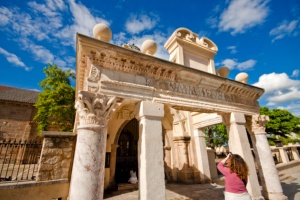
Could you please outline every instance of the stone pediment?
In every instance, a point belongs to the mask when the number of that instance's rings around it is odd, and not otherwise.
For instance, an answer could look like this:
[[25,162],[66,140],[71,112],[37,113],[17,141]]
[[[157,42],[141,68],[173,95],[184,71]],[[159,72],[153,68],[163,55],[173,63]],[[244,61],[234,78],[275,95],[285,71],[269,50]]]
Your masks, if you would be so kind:
[[131,99],[135,101],[147,100],[170,105],[175,109],[199,112],[238,112],[251,114],[259,112],[259,105],[257,100],[263,93],[263,89],[255,87],[228,79],[212,74],[198,70],[186,67],[182,65],[164,60],[135,51],[121,47],[79,34],[77,36],[77,69],[76,92],[82,90],[114,96],[125,99]]

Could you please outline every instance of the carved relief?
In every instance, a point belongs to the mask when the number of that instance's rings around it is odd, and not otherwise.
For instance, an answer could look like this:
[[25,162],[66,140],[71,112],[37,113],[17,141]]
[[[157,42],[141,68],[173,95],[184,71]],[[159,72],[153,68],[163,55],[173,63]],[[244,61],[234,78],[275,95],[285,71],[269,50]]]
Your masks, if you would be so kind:
[[86,90],[92,92],[97,92],[99,89],[99,85],[98,81],[99,81],[101,77],[101,73],[100,68],[99,70],[96,66],[92,65],[91,66],[91,67],[89,75],[86,79],[86,88],[87,86]]
[[91,61],[94,65],[100,65],[105,68],[109,69],[116,70],[128,73],[134,73],[139,75],[143,75],[147,76],[154,77],[157,79],[161,79],[162,78],[170,80],[175,80],[176,76],[176,72],[175,72],[171,69],[160,65],[158,68],[158,66],[150,65],[147,62],[143,63],[137,62],[132,58],[124,56],[126,55],[118,56],[115,54],[117,53],[105,49],[105,54],[104,52],[96,51],[91,51],[89,55],[87,55]]
[[106,126],[107,121],[112,109],[114,106],[116,101],[116,97],[112,97],[110,98],[104,95],[92,93],[90,93],[86,91],[79,91],[78,98],[78,99],[75,104],[75,109],[76,107],[79,117],[79,125],[83,125],[92,124]]
[[252,131],[254,134],[257,133],[265,133],[265,125],[269,120],[269,116],[261,115],[253,115],[252,118],[252,122],[251,127]]
[[117,112],[117,119],[120,119],[129,120],[134,118],[134,111],[129,108],[125,106],[126,107],[122,107],[120,111]]

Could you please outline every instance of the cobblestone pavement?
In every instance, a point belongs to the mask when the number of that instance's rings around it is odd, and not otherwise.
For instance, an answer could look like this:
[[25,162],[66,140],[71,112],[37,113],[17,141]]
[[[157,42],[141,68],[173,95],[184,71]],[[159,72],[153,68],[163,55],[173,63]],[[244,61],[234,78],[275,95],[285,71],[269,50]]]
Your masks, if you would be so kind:
[[[166,200],[224,200],[223,193],[224,187],[216,184],[177,184],[168,183],[166,186]],[[288,197],[288,200],[300,200],[300,173],[290,175],[296,179],[289,182],[282,182],[283,193]],[[131,189],[120,192],[114,192],[111,194],[106,194],[104,198],[106,200],[138,200],[138,189]]]

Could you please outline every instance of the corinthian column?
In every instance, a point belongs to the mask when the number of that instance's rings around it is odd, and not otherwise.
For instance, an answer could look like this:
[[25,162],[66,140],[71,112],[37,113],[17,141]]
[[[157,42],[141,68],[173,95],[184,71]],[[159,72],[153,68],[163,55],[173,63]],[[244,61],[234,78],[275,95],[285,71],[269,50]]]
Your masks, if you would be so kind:
[[71,179],[69,198],[71,200],[81,200],[85,199],[94,200],[99,200],[103,199],[104,181],[105,154],[106,148],[107,126],[107,121],[112,108],[115,102],[115,98],[109,98],[103,95],[91,93],[84,91],[79,91],[79,95],[75,107],[77,110],[77,116],[79,120],[79,124],[77,127],[77,139]]
[[252,118],[250,130],[251,130],[252,134],[253,147],[258,158],[259,172],[262,181],[262,185],[265,193],[266,198],[272,200],[287,200],[288,198],[284,195],[276,167],[273,158],[270,147],[268,143],[265,131],[265,123],[269,120],[268,116],[264,116],[254,115]]

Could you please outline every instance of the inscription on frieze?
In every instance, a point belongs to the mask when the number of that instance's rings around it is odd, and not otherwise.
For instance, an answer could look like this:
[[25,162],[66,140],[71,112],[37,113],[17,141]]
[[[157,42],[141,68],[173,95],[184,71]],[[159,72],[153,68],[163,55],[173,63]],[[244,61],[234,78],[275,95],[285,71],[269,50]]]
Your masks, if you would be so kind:
[[167,81],[157,80],[149,78],[146,81],[146,86],[149,86],[162,89],[164,90],[168,90],[174,92],[181,93],[194,96],[208,98],[219,100],[225,100],[225,96],[224,93],[212,90],[206,88],[202,88],[198,86],[185,84],[183,83]]

